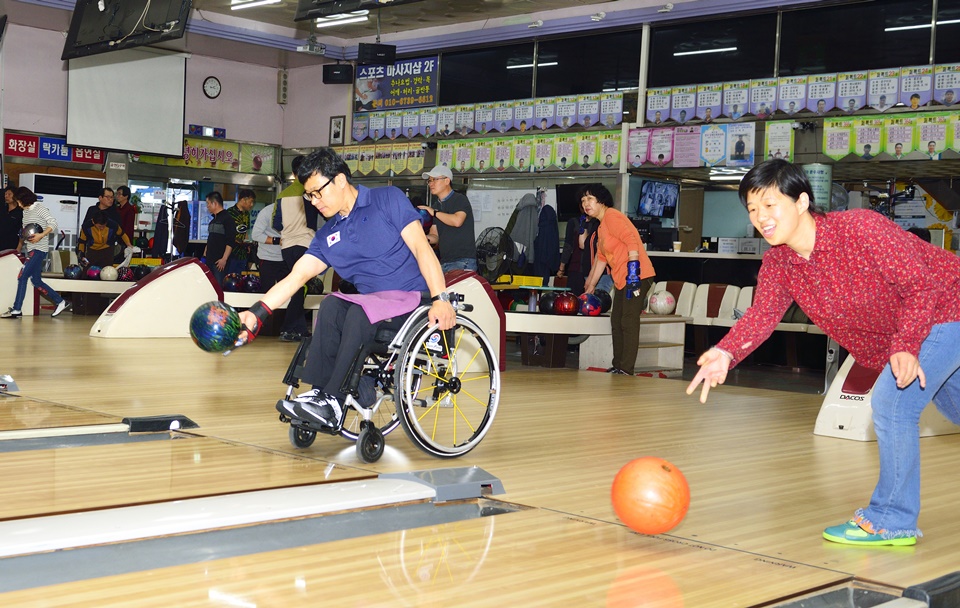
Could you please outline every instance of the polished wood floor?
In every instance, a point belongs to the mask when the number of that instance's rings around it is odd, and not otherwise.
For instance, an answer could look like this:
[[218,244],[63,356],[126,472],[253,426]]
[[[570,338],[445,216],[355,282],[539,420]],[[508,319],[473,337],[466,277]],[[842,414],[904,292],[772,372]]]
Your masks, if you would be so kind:
[[[30,517],[271,488],[372,477],[380,473],[477,465],[501,479],[507,493],[493,498],[527,508],[521,511],[461,522],[0,594],[1,606],[549,606],[759,606],[857,580],[901,589],[957,570],[955,543],[960,534],[960,486],[954,482],[960,435],[923,438],[924,509],[920,523],[926,534],[915,547],[872,549],[838,546],[821,540],[822,527],[841,522],[869,498],[877,473],[876,445],[821,437],[811,434],[821,399],[817,395],[732,386],[720,387],[705,406],[683,393],[684,381],[616,376],[570,369],[524,368],[512,357],[504,374],[501,409],[493,429],[478,449],[455,461],[440,461],[418,451],[399,430],[387,438],[387,452],[377,464],[361,464],[348,441],[321,436],[309,450],[294,449],[272,406],[284,390],[280,380],[295,346],[267,337],[226,357],[202,353],[187,339],[107,340],[87,337],[94,318],[68,315],[0,321],[0,373],[14,376],[21,397],[0,397],[0,430],[114,423],[125,417],[182,413],[198,423],[189,440],[0,453],[0,520],[19,521],[29,531]],[[636,535],[619,523],[609,503],[609,485],[621,465],[644,454],[667,458],[685,472],[693,493],[688,517],[670,533],[654,537]]]

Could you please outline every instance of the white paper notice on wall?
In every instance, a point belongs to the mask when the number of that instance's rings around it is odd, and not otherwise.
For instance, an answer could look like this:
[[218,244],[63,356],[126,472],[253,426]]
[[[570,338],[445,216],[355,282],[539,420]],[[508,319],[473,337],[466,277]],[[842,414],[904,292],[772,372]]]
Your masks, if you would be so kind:
[[738,238],[732,238],[720,237],[718,240],[718,253],[723,254],[738,254]]

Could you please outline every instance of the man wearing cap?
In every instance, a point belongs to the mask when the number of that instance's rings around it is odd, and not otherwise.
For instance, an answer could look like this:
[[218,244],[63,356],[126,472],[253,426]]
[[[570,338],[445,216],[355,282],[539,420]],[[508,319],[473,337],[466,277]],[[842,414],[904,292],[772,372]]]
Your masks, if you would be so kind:
[[434,221],[427,238],[431,245],[438,245],[440,263],[444,272],[457,269],[477,270],[473,212],[471,204],[465,195],[452,191],[452,171],[447,167],[439,164],[429,172],[422,174],[423,179],[427,180],[429,190],[439,201],[437,209],[424,205],[418,207],[429,211]]

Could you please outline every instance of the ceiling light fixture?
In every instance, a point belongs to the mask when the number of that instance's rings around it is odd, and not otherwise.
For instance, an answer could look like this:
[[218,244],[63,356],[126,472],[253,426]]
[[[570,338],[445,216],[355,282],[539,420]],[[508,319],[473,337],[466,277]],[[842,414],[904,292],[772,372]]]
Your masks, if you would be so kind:
[[712,181],[741,181],[745,174],[713,174],[708,178]]
[[[510,69],[533,68],[534,64],[530,63],[528,64],[523,64],[507,65],[505,69]],[[538,63],[537,66],[539,68],[559,65],[555,60],[554,62],[546,62]]]
[[[904,31],[906,30],[930,28],[932,24],[926,23],[917,25],[903,26],[888,27],[884,29],[884,32]],[[936,26],[954,24],[960,23],[960,19],[955,19],[953,20],[937,21]]]
[[541,20],[536,20],[529,24],[527,27],[531,29],[539,28],[543,26],[543,21]]
[[730,52],[737,51],[739,47],[723,47],[725,48],[709,49],[693,51],[677,52],[673,53],[673,56],[681,56],[703,54],[715,53]]
[[330,17],[324,18],[317,18],[315,22],[315,27],[318,28],[336,26],[357,23],[364,23],[368,21],[367,15],[357,15],[351,16],[346,15],[335,18]]
[[606,13],[602,11],[590,16],[591,21],[598,22],[604,20],[606,16]]
[[661,13],[668,13],[672,11],[674,7],[674,3],[667,3],[656,12]]
[[250,8],[254,7],[280,3],[283,0],[255,0],[243,2],[238,2],[237,0],[233,0],[231,6],[231,10],[236,10]]

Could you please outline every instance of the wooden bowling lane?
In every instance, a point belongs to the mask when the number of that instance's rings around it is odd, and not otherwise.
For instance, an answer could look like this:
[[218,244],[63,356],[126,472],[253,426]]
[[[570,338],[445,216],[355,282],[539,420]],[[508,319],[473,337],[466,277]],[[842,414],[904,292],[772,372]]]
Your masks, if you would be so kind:
[[369,607],[432,606],[485,607],[494,604],[506,606],[641,606],[653,608],[750,606],[850,580],[846,574],[665,536],[645,538],[621,526],[537,509],[514,513],[283,550],[18,591],[0,595],[0,606],[136,606],[140,608],[176,606],[365,606]]
[[317,483],[368,478],[370,474],[357,469],[208,438],[184,435],[179,439],[145,442],[0,453],[0,497],[0,520],[5,520],[238,492]]
[[45,429],[112,424],[121,423],[121,418],[85,409],[39,400],[24,396],[2,396],[0,400],[0,434],[10,431],[22,431],[34,429]]

